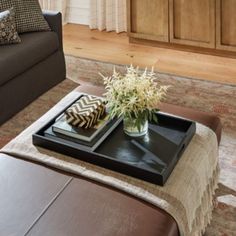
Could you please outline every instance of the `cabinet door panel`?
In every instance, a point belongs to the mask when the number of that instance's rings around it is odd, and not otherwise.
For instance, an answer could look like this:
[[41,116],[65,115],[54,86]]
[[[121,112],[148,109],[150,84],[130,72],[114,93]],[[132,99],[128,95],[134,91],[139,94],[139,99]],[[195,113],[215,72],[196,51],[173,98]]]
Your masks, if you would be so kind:
[[170,21],[170,41],[174,43],[183,44],[202,47],[215,48],[215,0],[169,0],[170,8],[170,15],[169,13]]
[[168,0],[128,0],[128,30],[129,36],[133,37],[138,38],[153,40],[164,41],[169,42],[168,29]]
[[217,0],[216,10],[216,17],[217,21],[216,28],[217,31],[216,44],[217,49],[221,49],[225,50],[236,51],[236,1],[234,0]]

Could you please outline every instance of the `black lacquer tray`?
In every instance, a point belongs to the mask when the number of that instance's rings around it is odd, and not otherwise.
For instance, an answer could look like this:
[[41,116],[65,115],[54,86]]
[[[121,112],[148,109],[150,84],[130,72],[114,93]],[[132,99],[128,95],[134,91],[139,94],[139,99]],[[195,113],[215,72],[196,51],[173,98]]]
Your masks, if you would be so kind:
[[[139,138],[133,138],[126,135],[123,131],[123,125],[121,121],[116,128],[106,134],[99,143],[95,150],[91,151],[82,145],[71,141],[60,139],[56,139],[44,136],[44,131],[47,130],[64,111],[62,111],[58,114],[37,132],[33,136],[33,144],[39,146],[88,162],[128,175],[156,184],[163,186],[167,180],[174,168],[196,131],[196,126],[195,122],[172,116],[162,113],[157,113],[158,120],[158,124],[149,123],[149,127],[148,134]],[[75,102],[73,101],[65,109]]]

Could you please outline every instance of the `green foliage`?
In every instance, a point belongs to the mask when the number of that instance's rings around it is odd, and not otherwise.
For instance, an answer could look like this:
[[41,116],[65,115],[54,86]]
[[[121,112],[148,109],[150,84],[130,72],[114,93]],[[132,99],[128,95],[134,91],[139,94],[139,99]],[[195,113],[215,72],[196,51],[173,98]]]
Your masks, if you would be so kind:
[[162,99],[165,97],[168,87],[169,86],[162,86],[158,87],[157,83],[155,82],[157,78],[153,70],[149,71],[148,72],[146,68],[143,72],[140,72],[138,67],[134,68],[132,65],[129,67],[127,67],[127,71],[125,75],[118,74],[115,69],[111,77],[103,77],[106,90],[105,96],[107,101],[107,105],[110,111],[110,118],[119,117],[129,117],[130,119],[134,119],[137,126],[139,130],[146,120],[157,122],[157,117],[155,114],[158,110],[157,108]]

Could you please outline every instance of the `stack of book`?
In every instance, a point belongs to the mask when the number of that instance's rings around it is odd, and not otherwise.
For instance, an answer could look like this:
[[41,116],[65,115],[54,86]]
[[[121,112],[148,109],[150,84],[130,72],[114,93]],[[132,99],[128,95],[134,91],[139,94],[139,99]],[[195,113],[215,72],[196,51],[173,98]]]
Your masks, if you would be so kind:
[[61,142],[65,142],[70,143],[72,142],[78,144],[82,148],[86,150],[93,151],[97,148],[110,133],[117,127],[121,120],[122,119],[109,119],[108,114],[106,114],[100,119],[98,121],[94,126],[88,129],[83,128],[74,126],[68,123],[66,117],[65,113],[64,113],[56,119],[54,124],[49,127],[45,132],[44,130],[44,136],[55,140]]

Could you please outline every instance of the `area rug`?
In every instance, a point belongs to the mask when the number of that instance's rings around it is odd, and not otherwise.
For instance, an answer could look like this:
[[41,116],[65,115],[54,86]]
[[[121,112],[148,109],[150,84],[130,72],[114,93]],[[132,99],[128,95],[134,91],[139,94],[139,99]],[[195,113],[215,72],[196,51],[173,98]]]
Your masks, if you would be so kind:
[[[236,236],[236,159],[236,132],[232,129],[224,128],[220,149],[220,166],[221,170],[220,177],[220,187],[217,193],[217,198],[218,202],[214,211],[212,221],[205,234],[207,236]],[[40,97],[35,101],[3,125],[0,128],[0,147],[2,147],[9,141],[40,117],[63,97],[72,90],[79,85],[77,83],[86,83],[91,82],[96,84],[98,83],[102,83],[97,73],[92,66],[93,61],[90,68],[88,59],[86,59],[87,66],[85,68],[83,62],[80,66],[76,65],[79,69],[84,71],[82,77],[75,73],[78,69],[69,71],[73,65],[67,66],[68,70],[68,75],[72,75],[74,82],[68,79],[55,87]],[[181,102],[185,97],[185,90],[181,90],[176,98],[175,104],[179,103],[178,96]],[[227,109],[223,106],[219,106],[216,110],[218,109],[219,114],[225,115],[227,113]],[[85,69],[87,69],[89,68],[93,71],[95,77],[94,79],[85,73]],[[226,96],[234,96],[235,99],[235,91],[232,92],[232,87],[230,87],[231,93]],[[202,102],[200,95],[198,99],[201,106],[205,101],[205,97]],[[221,104],[220,96],[219,98],[220,104]],[[227,123],[231,123],[230,119]]]

